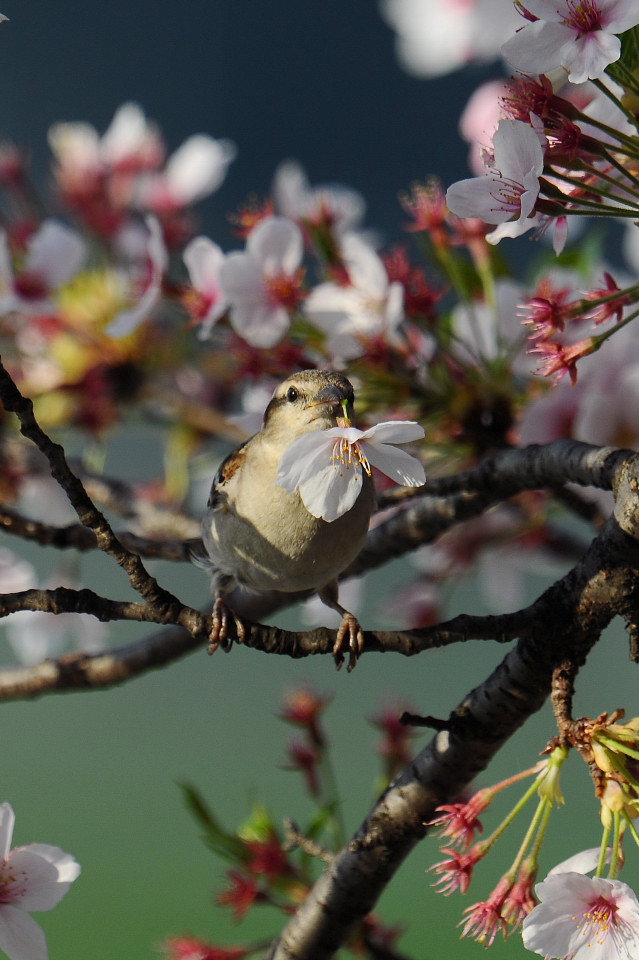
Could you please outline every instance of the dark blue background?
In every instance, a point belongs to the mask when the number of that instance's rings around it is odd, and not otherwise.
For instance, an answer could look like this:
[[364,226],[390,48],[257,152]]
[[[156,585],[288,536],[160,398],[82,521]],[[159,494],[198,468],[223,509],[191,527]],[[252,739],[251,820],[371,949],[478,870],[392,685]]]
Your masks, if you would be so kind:
[[375,0],[190,0],[183,4],[167,0],[91,3],[5,0],[0,9],[12,19],[0,27],[0,136],[26,142],[32,149],[39,177],[48,171],[47,128],[57,120],[85,120],[104,131],[119,103],[136,99],[163,130],[170,150],[195,131],[235,140],[239,152],[221,192],[204,205],[204,226],[227,246],[225,215],[252,192],[267,193],[276,164],[289,157],[300,160],[312,182],[339,181],[361,190],[368,203],[367,226],[382,227],[387,238],[399,235],[404,216],[397,202],[397,192],[430,173],[439,174],[447,183],[466,175],[465,148],[457,135],[457,119],[469,93],[488,73],[483,69],[426,82],[403,75],[394,55],[394,35],[380,17]]

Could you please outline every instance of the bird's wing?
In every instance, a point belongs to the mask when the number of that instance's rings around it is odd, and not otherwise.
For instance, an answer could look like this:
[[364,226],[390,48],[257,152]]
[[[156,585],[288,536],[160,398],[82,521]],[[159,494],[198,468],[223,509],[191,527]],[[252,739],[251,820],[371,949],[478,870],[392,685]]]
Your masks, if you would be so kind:
[[215,509],[221,506],[225,503],[227,495],[228,485],[232,478],[245,461],[247,452],[246,448],[249,441],[247,440],[240,446],[229,454],[221,464],[213,480],[207,505],[209,509]]

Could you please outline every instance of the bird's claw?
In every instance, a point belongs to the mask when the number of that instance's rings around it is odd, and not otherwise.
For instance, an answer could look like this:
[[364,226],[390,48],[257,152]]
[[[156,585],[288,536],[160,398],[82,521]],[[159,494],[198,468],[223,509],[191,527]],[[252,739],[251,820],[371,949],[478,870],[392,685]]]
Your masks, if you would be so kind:
[[362,629],[356,617],[352,613],[344,612],[342,616],[342,620],[337,632],[332,652],[336,667],[339,671],[344,661],[344,640],[348,634],[348,648],[349,656],[347,672],[351,672],[356,665],[358,658],[364,650],[364,637]]
[[212,611],[212,620],[207,652],[212,655],[220,646],[225,653],[230,651],[234,639],[228,637],[229,615],[233,618],[236,630],[238,642],[243,642],[245,635],[245,628],[242,622],[226,604],[222,597],[217,597],[214,603]]

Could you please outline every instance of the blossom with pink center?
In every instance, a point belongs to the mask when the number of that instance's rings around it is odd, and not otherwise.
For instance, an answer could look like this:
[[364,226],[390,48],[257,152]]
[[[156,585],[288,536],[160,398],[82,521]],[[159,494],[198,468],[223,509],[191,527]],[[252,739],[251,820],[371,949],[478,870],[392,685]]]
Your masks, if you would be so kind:
[[338,184],[311,186],[301,166],[296,161],[288,161],[281,164],[275,172],[272,192],[276,208],[283,216],[315,226],[325,224],[334,229],[338,235],[358,227],[365,213],[365,202],[361,194],[351,188]]
[[306,433],[294,440],[281,457],[276,482],[291,494],[298,489],[305,508],[314,516],[332,522],[352,508],[362,488],[364,473],[371,475],[371,467],[375,467],[398,483],[410,486],[419,486],[425,483],[424,467],[417,459],[404,451],[396,449],[392,444],[405,443],[422,438],[424,434],[423,428],[414,421],[391,421],[378,424],[364,431],[351,427],[338,427]]
[[387,342],[391,342],[404,316],[402,284],[396,281],[390,282],[384,263],[371,246],[356,234],[350,233],[341,238],[341,257],[351,282],[346,285],[329,282],[320,284],[311,291],[304,305],[304,311],[313,324],[327,335],[327,348],[336,360],[343,361],[364,355],[365,347],[361,339],[381,337]]
[[526,948],[545,957],[598,960],[639,960],[639,902],[631,887],[620,881],[596,877],[592,878],[576,872],[561,872],[550,875],[534,889],[539,903],[523,921],[523,941]]
[[493,138],[494,163],[491,173],[455,183],[448,188],[446,199],[450,211],[460,217],[475,217],[487,223],[499,225],[487,238],[490,242],[495,243],[505,236],[513,237],[518,236],[537,224],[534,208],[539,194],[539,178],[543,172],[544,160],[539,135],[527,124],[520,121],[501,120]]
[[47,960],[48,954],[44,935],[41,929],[29,915],[30,911],[48,910],[56,906],[69,889],[70,885],[80,874],[80,867],[73,857],[55,846],[36,843],[11,849],[11,842],[15,818],[10,803],[0,803],[0,949],[12,960]]
[[639,8],[635,0],[527,0],[527,5],[523,8],[529,20],[517,33],[503,44],[501,51],[503,55],[514,68],[522,73],[532,75],[547,73],[561,66],[568,72],[568,79],[573,83],[582,83],[589,79],[600,79],[604,74],[606,67],[619,59],[621,50],[620,40],[615,34],[622,33],[639,23]]
[[5,233],[0,231],[0,311],[20,310],[26,312],[43,309],[49,298],[57,289],[70,281],[81,269],[87,257],[87,248],[83,239],[76,231],[53,217],[42,222],[41,227],[28,239],[26,252],[19,271],[14,272],[8,241]]
[[289,327],[292,313],[302,299],[302,273],[301,266],[304,249],[302,232],[295,223],[283,217],[272,216],[260,221],[247,238],[245,251],[229,253],[220,266],[219,277],[223,292],[229,303],[231,325],[237,334],[252,346],[264,349],[272,347],[281,341]]
[[187,268],[192,287],[185,297],[185,305],[193,320],[198,323],[198,335],[201,340],[209,337],[213,326],[226,310],[227,302],[221,287],[219,275],[224,256],[221,248],[207,237],[199,236],[190,241],[183,253],[183,260]]

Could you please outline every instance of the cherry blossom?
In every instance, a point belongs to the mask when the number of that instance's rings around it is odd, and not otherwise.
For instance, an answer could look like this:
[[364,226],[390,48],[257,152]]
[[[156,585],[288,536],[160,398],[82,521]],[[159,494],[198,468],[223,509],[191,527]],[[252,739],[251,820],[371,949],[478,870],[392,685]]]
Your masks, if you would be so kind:
[[313,516],[332,522],[350,510],[362,489],[363,473],[371,474],[371,467],[375,467],[396,482],[409,486],[421,486],[425,481],[424,468],[418,460],[404,451],[395,449],[392,444],[405,443],[422,438],[424,434],[423,428],[414,421],[387,421],[363,431],[353,427],[336,427],[304,434],[293,441],[281,458],[276,482],[291,494],[297,489],[306,508]]
[[47,960],[48,956],[44,934],[41,929],[29,915],[29,911],[48,910],[56,906],[69,889],[70,885],[80,874],[80,867],[74,858],[57,847],[45,844],[35,843],[10,849],[15,817],[10,803],[0,803],[0,949],[12,960]]
[[137,191],[138,204],[143,208],[159,213],[169,212],[194,204],[219,188],[226,175],[227,168],[237,153],[233,143],[227,140],[217,140],[207,135],[199,134],[189,137],[169,158],[163,172],[150,175],[140,181]]
[[183,260],[187,268],[191,285],[185,304],[190,315],[199,324],[198,335],[201,340],[209,337],[213,326],[226,310],[227,302],[219,280],[220,267],[224,259],[224,254],[220,247],[207,237],[199,236],[190,241],[183,253]]
[[540,902],[523,921],[523,941],[526,948],[545,957],[597,960],[639,960],[639,902],[632,889],[622,881],[586,876],[579,872],[558,872],[550,875],[534,889]]
[[361,338],[383,337],[387,341],[391,340],[404,316],[403,305],[403,287],[398,281],[390,282],[385,266],[372,247],[357,234],[349,233],[342,238],[341,255],[350,280],[349,286],[330,282],[320,284],[311,291],[303,308],[310,321],[327,335],[327,348],[338,362],[361,356],[366,351]]
[[398,58],[405,71],[419,77],[430,77],[443,75],[473,61],[484,62],[498,58],[500,44],[510,36],[518,22],[514,6],[502,0],[458,0],[445,2],[441,0],[381,0],[381,13],[397,33],[396,49]]
[[357,228],[363,218],[365,210],[365,202],[361,194],[351,188],[338,184],[329,184],[312,187],[309,182],[301,166],[296,161],[288,161],[281,164],[276,170],[273,185],[273,196],[276,208],[282,215],[296,221],[303,221],[316,226],[324,220],[339,234]]
[[291,313],[301,300],[301,266],[303,254],[303,236],[298,226],[286,218],[274,216],[261,220],[248,236],[245,251],[228,253],[220,268],[219,275],[222,288],[230,307],[230,322],[236,333],[254,347],[266,349],[274,346],[282,339],[289,327]]
[[501,120],[493,138],[494,164],[490,173],[455,183],[449,187],[446,198],[450,211],[461,217],[476,217],[487,223],[500,225],[486,238],[494,244],[505,236],[516,237],[538,223],[533,211],[539,192],[539,178],[543,171],[543,151],[538,134],[527,124],[520,121]]
[[562,66],[572,83],[582,83],[589,79],[600,79],[604,74],[606,67],[620,58],[621,46],[617,35],[639,23],[639,8],[634,0],[527,0],[526,12],[532,22],[528,22],[512,37],[504,43],[501,49],[502,54],[515,69],[526,74],[543,74]]
[[76,231],[57,219],[51,218],[44,221],[39,228],[28,240],[26,254],[22,260],[21,269],[14,272],[7,236],[4,232],[0,232],[0,311],[5,313],[14,310],[30,312],[43,309],[57,289],[70,281],[82,267],[87,255],[87,248],[83,239]]

